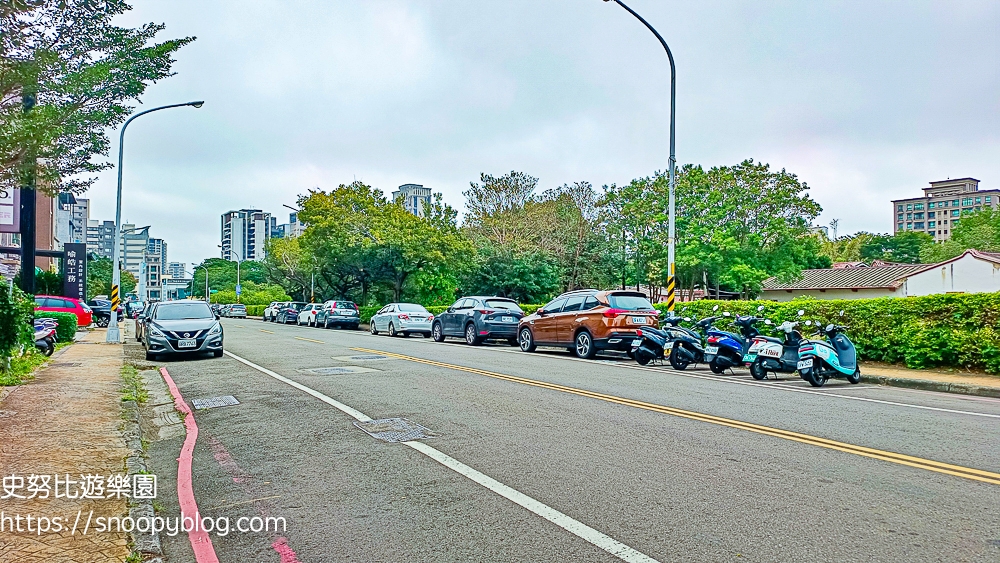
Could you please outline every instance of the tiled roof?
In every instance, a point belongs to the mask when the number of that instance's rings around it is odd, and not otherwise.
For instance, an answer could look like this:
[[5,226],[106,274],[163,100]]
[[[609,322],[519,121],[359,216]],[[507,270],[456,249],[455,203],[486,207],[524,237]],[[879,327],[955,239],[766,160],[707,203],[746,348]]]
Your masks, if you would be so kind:
[[810,289],[857,289],[898,288],[907,277],[915,272],[928,268],[927,264],[904,265],[881,267],[804,270],[799,280],[791,283],[783,283],[773,277],[764,281],[763,290]]

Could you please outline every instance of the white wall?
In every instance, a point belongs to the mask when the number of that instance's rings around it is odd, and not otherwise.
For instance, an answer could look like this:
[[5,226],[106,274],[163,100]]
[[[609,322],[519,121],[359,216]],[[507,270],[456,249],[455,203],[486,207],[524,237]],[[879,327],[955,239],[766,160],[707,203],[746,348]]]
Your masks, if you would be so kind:
[[796,297],[807,296],[822,300],[843,299],[866,299],[882,297],[902,297],[907,294],[901,290],[892,291],[885,289],[859,289],[857,292],[849,289],[831,289],[824,292],[817,290],[793,290],[790,293],[785,290],[767,290],[763,291],[760,299],[777,301],[781,302],[790,301]]
[[903,287],[906,296],[918,296],[956,292],[967,293],[994,292],[1000,291],[1000,266],[987,261],[976,258],[969,254],[955,261],[909,277],[905,282]]

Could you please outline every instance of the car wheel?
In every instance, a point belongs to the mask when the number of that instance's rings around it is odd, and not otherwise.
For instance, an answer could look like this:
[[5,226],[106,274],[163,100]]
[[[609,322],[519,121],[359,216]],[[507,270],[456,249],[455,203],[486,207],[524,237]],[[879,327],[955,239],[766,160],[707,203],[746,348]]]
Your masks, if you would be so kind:
[[471,323],[466,326],[465,335],[466,343],[471,346],[475,346],[480,344],[481,340],[478,335],[475,325]]
[[767,373],[759,359],[755,359],[751,364],[749,369],[752,376],[755,380],[762,380],[766,379]]
[[591,334],[585,330],[577,334],[575,341],[574,351],[579,358],[586,359],[592,359],[596,354],[596,349]]
[[217,351],[213,351],[213,356],[217,358],[223,356],[223,351],[221,350],[215,350]]
[[376,328],[375,322],[371,320],[370,325],[370,332],[373,336],[378,334],[378,330]]
[[325,329],[329,329],[329,317],[326,317],[324,321],[324,325],[323,328]]
[[388,334],[390,337],[394,337],[398,336],[398,333],[397,333],[393,323],[391,321],[388,326]]
[[536,346],[532,333],[529,328],[526,327],[521,329],[518,336],[518,344],[521,350],[525,352],[535,352]]
[[847,380],[852,384],[856,384],[860,382],[861,376],[860,367],[856,367],[856,369],[853,374],[847,377]]
[[443,332],[442,327],[440,323],[434,323],[432,326],[431,338],[436,342],[444,342],[445,338]]

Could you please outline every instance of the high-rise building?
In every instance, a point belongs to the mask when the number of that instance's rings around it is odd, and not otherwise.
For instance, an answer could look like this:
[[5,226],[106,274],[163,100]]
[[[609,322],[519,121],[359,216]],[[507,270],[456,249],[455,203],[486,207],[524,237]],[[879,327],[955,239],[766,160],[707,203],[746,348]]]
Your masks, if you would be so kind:
[[255,209],[244,209],[225,213],[221,216],[221,255],[223,259],[235,261],[254,260],[259,261],[264,259],[266,241],[270,236],[272,227],[271,214]]
[[401,201],[404,208],[412,214],[422,217],[425,215],[425,206],[430,206],[432,194],[431,189],[418,184],[404,184],[391,194],[394,201]]
[[122,228],[120,252],[122,268],[139,278],[142,274],[143,267],[149,242],[148,226],[138,229],[136,229],[134,224],[123,224]]
[[149,238],[147,244],[147,255],[153,254],[159,256],[159,263],[164,267],[167,265],[167,244],[163,239],[155,238]]
[[186,279],[186,263],[180,262],[169,262],[165,270],[165,276],[174,279]]
[[89,213],[89,199],[77,198],[72,210],[72,230],[70,243],[88,243]]
[[113,245],[115,233],[115,223],[112,221],[87,220],[86,241],[88,253],[93,253],[100,257],[110,259],[113,257]]
[[930,182],[930,186],[923,188],[924,193],[922,197],[897,200],[892,201],[894,233],[909,231],[925,232],[939,242],[949,240],[952,229],[960,223],[962,216],[987,208],[997,209],[1000,204],[1000,190],[996,189],[979,191],[979,180],[972,178],[960,178],[941,181]]

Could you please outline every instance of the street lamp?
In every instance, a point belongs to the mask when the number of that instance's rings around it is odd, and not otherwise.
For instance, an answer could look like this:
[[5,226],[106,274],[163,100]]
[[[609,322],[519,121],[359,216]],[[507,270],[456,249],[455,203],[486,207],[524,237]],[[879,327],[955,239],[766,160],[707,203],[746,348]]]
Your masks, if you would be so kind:
[[671,52],[667,44],[660,34],[643,18],[620,0],[603,0],[606,2],[613,1],[630,13],[649,29],[657,38],[665,50],[669,60],[671,75],[670,91],[669,172],[669,198],[668,259],[669,276],[667,287],[667,297],[668,311],[673,312],[675,303],[675,187],[675,108],[676,78],[675,63]]
[[124,142],[124,135],[127,127],[132,121],[141,116],[152,112],[170,108],[190,106],[196,108],[201,108],[205,101],[195,101],[184,103],[167,105],[149,109],[136,114],[131,117],[123,124],[120,134],[116,211],[115,230],[116,236],[113,242],[113,253],[114,257],[113,278],[111,293],[111,309],[109,326],[106,337],[106,343],[121,343],[121,337],[118,325],[117,307],[120,302],[120,271],[120,243],[121,207],[123,154]]

